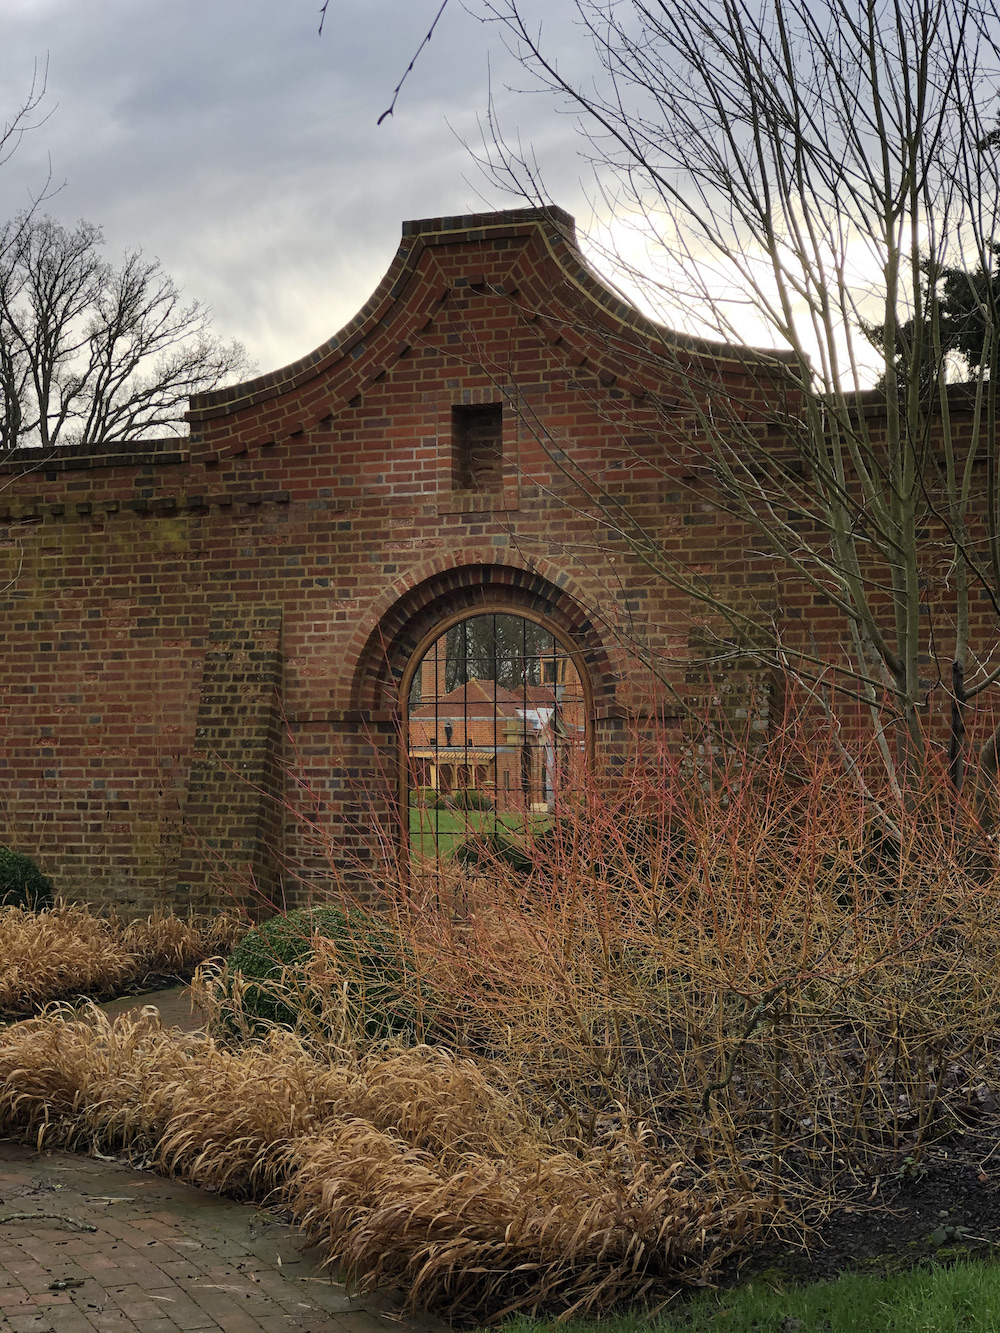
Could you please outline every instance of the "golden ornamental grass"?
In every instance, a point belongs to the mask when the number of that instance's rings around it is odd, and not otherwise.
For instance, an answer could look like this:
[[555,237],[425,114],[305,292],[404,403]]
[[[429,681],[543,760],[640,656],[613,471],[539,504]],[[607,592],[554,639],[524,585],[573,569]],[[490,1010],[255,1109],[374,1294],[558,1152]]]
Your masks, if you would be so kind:
[[143,920],[126,921],[113,916],[101,919],[85,906],[60,904],[49,910],[33,912],[14,907],[0,908],[0,1014],[28,1014],[49,1001],[75,995],[109,995],[150,975],[187,974],[204,959],[229,952],[247,926],[236,913],[221,913],[205,920],[157,914]]
[[160,913],[115,924],[124,948],[135,956],[148,974],[186,974],[208,958],[227,956],[249,927],[242,913],[231,910],[218,912],[206,917],[195,916],[179,917],[169,913]]
[[617,1301],[664,1294],[675,1282],[702,1282],[760,1216],[750,1200],[705,1197],[646,1160],[641,1135],[615,1152],[565,1152],[546,1143],[515,1096],[493,1089],[477,1067],[444,1051],[386,1049],[349,1062],[326,1062],[291,1033],[277,1031],[250,1047],[227,1051],[209,1036],[163,1031],[154,1009],[112,1020],[93,1007],[82,1016],[58,1008],[0,1031],[0,1131],[52,1146],[126,1150],[135,1158],[202,1185],[257,1199],[279,1198],[355,1287],[402,1286],[410,1309],[424,1307],[483,1320],[514,1310],[601,1311]]
[[601,1311],[621,1301],[635,1302],[664,1295],[672,1283],[703,1280],[731,1250],[752,1216],[743,1201],[727,1211],[677,1183],[676,1177],[643,1167],[627,1178],[604,1157],[582,1160],[571,1153],[549,1152],[522,1159],[515,1154],[501,1160],[470,1154],[454,1170],[442,1171],[440,1162],[364,1121],[355,1121],[299,1146],[295,1173],[283,1195],[310,1237],[362,1287],[402,1286],[409,1309],[428,1308],[453,1316],[483,1315],[496,1319],[517,1311],[559,1310],[564,1314]]

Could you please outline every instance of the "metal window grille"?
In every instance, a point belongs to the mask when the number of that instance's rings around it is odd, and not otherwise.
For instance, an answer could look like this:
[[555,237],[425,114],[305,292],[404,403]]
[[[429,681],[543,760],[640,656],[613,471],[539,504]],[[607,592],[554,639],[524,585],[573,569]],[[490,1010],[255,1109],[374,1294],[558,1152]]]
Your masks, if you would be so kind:
[[571,656],[550,630],[526,618],[501,612],[469,617],[442,634],[426,652],[414,676],[408,706],[411,853],[416,861],[442,862],[453,858],[462,843],[492,834],[518,840],[547,825],[557,815],[578,773],[585,746],[586,723],[583,685]]

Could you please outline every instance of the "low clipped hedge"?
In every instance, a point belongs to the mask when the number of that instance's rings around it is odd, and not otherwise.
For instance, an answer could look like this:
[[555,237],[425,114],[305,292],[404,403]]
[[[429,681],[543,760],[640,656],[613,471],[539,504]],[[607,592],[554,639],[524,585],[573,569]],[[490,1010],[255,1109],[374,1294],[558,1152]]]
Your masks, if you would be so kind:
[[495,809],[495,803],[489,795],[475,788],[462,788],[453,793],[452,800],[453,808],[461,810],[472,810],[491,811]]
[[499,828],[478,832],[461,843],[455,851],[455,859],[464,868],[474,873],[488,874],[501,864],[522,875],[529,875],[534,867],[534,861],[525,848]]
[[308,965],[314,954],[313,939],[316,934],[335,943],[350,1020],[370,1038],[403,1037],[416,1040],[422,1036],[420,1020],[406,976],[412,961],[405,945],[387,923],[361,909],[331,904],[293,911],[274,917],[250,930],[226,961],[228,978],[239,972],[247,983],[241,998],[243,1013],[262,1022],[295,1028],[305,1019],[322,1020],[323,998],[308,977]]
[[51,908],[53,904],[53,885],[31,858],[24,854],[0,846],[0,907],[15,907],[30,911],[38,911]]

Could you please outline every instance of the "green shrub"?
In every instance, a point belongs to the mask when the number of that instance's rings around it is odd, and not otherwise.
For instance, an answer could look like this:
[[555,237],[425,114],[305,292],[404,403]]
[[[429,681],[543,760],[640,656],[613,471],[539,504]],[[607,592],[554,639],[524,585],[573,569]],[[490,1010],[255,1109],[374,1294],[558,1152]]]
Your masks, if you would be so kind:
[[454,809],[491,811],[495,809],[494,801],[486,794],[475,788],[463,788],[453,793],[452,802]]
[[461,843],[455,851],[455,859],[465,868],[473,871],[480,870],[486,872],[496,868],[498,862],[521,874],[529,874],[533,868],[534,862],[521,845],[497,828],[480,832]]
[[35,912],[51,907],[53,902],[53,885],[31,858],[24,854],[0,847],[0,907],[17,907]]
[[307,1018],[322,1020],[323,996],[308,978],[308,964],[312,957],[314,933],[334,942],[343,972],[343,984],[349,1019],[370,1038],[419,1035],[419,1014],[406,992],[406,974],[412,962],[407,948],[387,923],[357,908],[326,905],[279,915],[250,930],[229,957],[225,968],[229,978],[238,971],[246,981],[263,984],[246,986],[242,999],[243,1012],[264,1022],[294,1027]]

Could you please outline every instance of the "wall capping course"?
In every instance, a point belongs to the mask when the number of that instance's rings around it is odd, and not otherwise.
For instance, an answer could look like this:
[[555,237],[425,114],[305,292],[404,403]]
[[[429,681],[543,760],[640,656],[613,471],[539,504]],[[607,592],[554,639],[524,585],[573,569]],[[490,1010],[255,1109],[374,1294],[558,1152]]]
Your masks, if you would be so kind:
[[[304,357],[256,379],[193,397],[186,418],[191,425],[236,416],[298,389],[321,374],[334,375],[360,344],[366,345],[362,359],[371,354],[370,340],[406,315],[403,304],[408,289],[427,287],[429,275],[420,271],[424,253],[431,250],[494,240],[540,238],[563,281],[556,286],[566,295],[571,306],[583,301],[591,317],[614,334],[644,335],[648,340],[738,360],[777,365],[784,359],[781,353],[725,345],[676,334],[642,315],[590,269],[577,244],[574,219],[562,210],[551,207],[457,217],[415,220],[402,224],[402,240],[386,273],[371,297],[339,332]],[[414,326],[426,328],[430,306],[440,306],[456,288],[456,280],[442,279],[432,280],[422,325],[417,317],[418,299],[410,320]],[[459,279],[468,288],[485,286],[485,276],[475,270]],[[490,289],[497,300],[510,300],[506,282]],[[516,278],[511,285],[512,292],[520,285]]]
[[175,466],[190,462],[190,440],[184,437],[168,437],[162,440],[134,441],[125,442],[119,449],[109,444],[58,446],[52,450],[21,448],[6,455],[0,461],[0,476],[18,476],[42,472],[60,472],[118,467],[125,468]]

